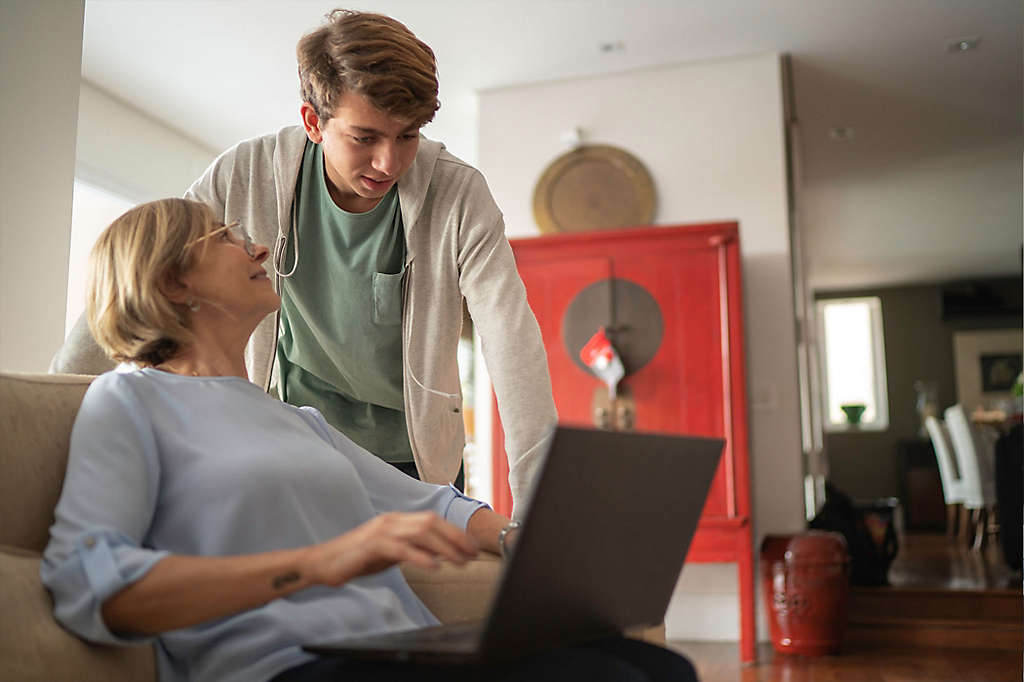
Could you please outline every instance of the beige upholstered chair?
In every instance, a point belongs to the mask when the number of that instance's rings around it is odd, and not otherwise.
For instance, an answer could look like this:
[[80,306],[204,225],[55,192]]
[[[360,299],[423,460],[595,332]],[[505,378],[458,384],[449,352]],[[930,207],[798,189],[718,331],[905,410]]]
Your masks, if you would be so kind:
[[[150,644],[127,648],[90,645],[64,630],[52,617],[52,601],[39,579],[40,555],[48,540],[48,534],[64,477],[71,429],[79,406],[92,377],[69,375],[22,375],[0,374],[0,491],[0,679],[4,682],[144,682],[155,679],[154,652]],[[447,566],[435,572],[403,567],[406,576],[416,593],[442,622],[455,622],[483,617],[501,567],[498,558],[483,558],[461,568]],[[649,641],[664,642],[664,627],[634,633]]]
[[[52,617],[52,602],[39,577],[40,554],[45,547],[64,476],[71,428],[82,398],[93,377],[68,375],[0,375],[0,432],[4,442],[0,458],[0,680],[7,682],[90,682],[142,682],[155,679],[154,651],[150,645],[127,648],[90,645],[65,631]],[[501,567],[497,558],[484,558],[461,569],[446,567],[436,572],[404,568],[411,585],[428,607],[445,623],[482,617]]]

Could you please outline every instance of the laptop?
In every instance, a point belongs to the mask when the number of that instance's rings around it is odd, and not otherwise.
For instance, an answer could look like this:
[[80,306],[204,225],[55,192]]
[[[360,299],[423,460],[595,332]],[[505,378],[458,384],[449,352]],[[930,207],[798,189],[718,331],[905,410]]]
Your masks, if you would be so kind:
[[324,656],[461,665],[498,662],[553,648],[620,634],[628,628],[662,623],[723,450],[724,440],[685,436],[603,431],[557,426],[548,441],[546,456],[534,484],[521,530],[506,563],[484,620],[307,645],[304,650]]

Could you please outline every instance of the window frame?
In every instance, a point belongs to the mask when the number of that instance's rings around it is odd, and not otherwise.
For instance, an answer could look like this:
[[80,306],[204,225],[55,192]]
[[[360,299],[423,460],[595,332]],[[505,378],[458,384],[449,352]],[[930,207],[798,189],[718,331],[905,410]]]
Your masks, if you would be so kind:
[[[888,431],[890,423],[885,355],[884,330],[882,313],[881,298],[875,295],[849,296],[830,298],[820,298],[815,301],[816,324],[818,335],[818,355],[822,388],[822,426],[825,433],[877,432]],[[830,396],[828,366],[828,347],[825,329],[825,308],[829,305],[863,303],[868,305],[869,312],[875,399],[877,408],[874,420],[853,425],[845,421],[833,422],[829,404]]]
[[80,189],[96,195],[105,195],[105,198],[120,204],[117,208],[122,212],[138,205],[139,201],[136,197],[116,186],[93,179],[93,175],[76,168],[76,173],[73,180],[73,189],[71,222],[68,234],[68,262],[67,266],[68,280],[64,299],[65,317],[64,339],[69,335],[80,316],[85,314],[85,303],[79,296],[84,292],[88,276],[88,255],[96,239],[109,223],[98,226],[99,230],[88,234],[92,238],[85,241],[79,231],[84,227],[79,212],[81,196]]

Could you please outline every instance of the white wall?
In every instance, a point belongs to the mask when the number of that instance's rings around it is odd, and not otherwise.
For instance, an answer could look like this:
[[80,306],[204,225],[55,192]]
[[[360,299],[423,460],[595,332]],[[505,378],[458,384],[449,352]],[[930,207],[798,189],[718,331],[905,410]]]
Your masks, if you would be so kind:
[[[480,95],[479,164],[505,214],[509,236],[537,235],[531,208],[533,186],[546,166],[565,150],[560,143],[561,134],[577,125],[583,129],[585,142],[621,146],[637,156],[652,174],[658,191],[657,224],[737,219],[740,225],[743,265],[755,536],[759,539],[765,532],[790,532],[803,529],[802,476],[790,246],[787,213],[782,86],[779,55],[769,54],[735,59],[670,66],[611,75],[487,91]],[[690,640],[734,640],[738,638],[738,605],[735,565],[687,565],[666,618],[669,638]]]
[[67,333],[84,310],[88,255],[95,240],[111,221],[132,205],[155,199],[180,195],[203,171],[215,157],[217,152],[127,104],[84,80],[80,84],[77,148],[75,169],[76,185],[68,271],[66,325]]
[[46,371],[51,354],[63,339],[68,256],[81,59],[84,0],[39,0],[0,2],[0,188],[0,371]]
[[205,169],[221,150],[212,149],[181,132],[171,128],[105,92],[87,81],[82,81],[80,87],[76,175],[83,180],[141,203],[154,199],[182,195],[187,188]]
[[[892,162],[884,152],[874,152],[870,170],[827,177],[808,178],[799,197],[801,220],[808,249],[808,285],[814,290],[868,287],[1019,274],[1022,216],[1020,185],[1022,139],[1019,135],[979,141],[972,144],[937,146],[933,153],[911,164]],[[877,248],[884,242],[884,253]]]
[[[71,238],[73,184],[75,177],[138,202],[181,194],[218,153],[80,80],[84,2],[71,0],[10,1],[0,4],[2,98],[0,114],[3,153],[0,180],[0,352],[0,371],[46,371],[50,358],[63,341]],[[89,245],[75,253],[84,259]]]

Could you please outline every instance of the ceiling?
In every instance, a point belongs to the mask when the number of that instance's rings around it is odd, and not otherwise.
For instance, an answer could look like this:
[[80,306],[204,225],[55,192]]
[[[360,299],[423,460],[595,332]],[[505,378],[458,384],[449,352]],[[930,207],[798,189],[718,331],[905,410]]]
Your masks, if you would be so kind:
[[[769,52],[791,55],[798,166],[798,219],[805,242],[809,279],[822,289],[1020,272],[1022,164],[1022,6],[1019,0],[475,0],[365,0],[352,8],[384,12],[401,20],[434,49],[438,57],[442,108],[426,132],[471,162],[476,158],[476,92],[483,89],[676,63]],[[274,2],[256,0],[87,0],[83,56],[83,78],[218,152],[236,142],[299,121],[294,45],[336,3],[317,0]],[[947,48],[959,38],[978,39],[975,49],[954,52]],[[836,127],[852,131],[847,139],[834,140]]]

